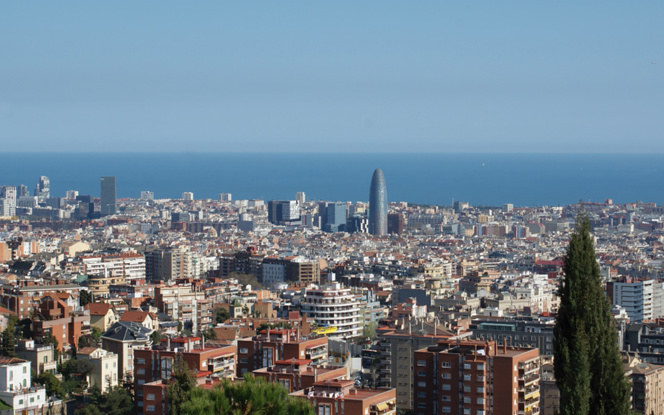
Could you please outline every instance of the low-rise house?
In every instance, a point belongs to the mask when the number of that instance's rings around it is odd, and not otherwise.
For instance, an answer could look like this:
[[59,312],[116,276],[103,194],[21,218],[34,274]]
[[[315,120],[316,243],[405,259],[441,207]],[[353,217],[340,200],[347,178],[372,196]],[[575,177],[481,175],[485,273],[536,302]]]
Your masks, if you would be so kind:
[[95,386],[99,387],[102,393],[106,393],[111,389],[119,385],[118,374],[118,355],[114,353],[100,348],[90,347],[81,348],[77,353],[76,360],[88,360],[92,365],[92,369],[88,376],[88,383],[90,387]]

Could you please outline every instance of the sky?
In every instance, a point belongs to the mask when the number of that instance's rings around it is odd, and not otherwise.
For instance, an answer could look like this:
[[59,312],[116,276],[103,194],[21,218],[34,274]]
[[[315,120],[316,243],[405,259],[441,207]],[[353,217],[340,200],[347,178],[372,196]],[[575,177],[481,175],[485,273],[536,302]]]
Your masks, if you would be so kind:
[[53,2],[5,1],[0,6],[0,152],[256,152],[465,152],[664,153],[664,4],[661,0],[632,2],[512,1],[238,1],[61,1]]

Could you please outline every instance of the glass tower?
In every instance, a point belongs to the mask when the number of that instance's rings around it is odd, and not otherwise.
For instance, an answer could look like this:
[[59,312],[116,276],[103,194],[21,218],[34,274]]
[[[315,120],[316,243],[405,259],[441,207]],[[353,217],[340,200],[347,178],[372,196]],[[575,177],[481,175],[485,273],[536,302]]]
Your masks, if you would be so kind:
[[370,190],[369,221],[369,233],[373,235],[387,235],[387,195],[385,179],[381,169],[376,169],[373,174]]
[[116,213],[116,180],[115,176],[105,176],[101,178],[101,215],[112,215]]

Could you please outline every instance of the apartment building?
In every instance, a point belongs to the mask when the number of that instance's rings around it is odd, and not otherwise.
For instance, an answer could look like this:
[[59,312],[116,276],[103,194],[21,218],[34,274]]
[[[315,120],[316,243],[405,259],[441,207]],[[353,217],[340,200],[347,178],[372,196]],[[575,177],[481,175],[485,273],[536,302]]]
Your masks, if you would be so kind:
[[105,254],[84,256],[80,258],[84,268],[85,275],[103,275],[111,278],[120,279],[122,282],[146,278],[146,261],[144,255],[136,253],[121,253],[117,254]]
[[155,307],[157,307],[158,311],[167,315],[174,321],[179,321],[183,323],[184,327],[190,328],[193,334],[197,334],[212,326],[213,321],[212,308],[212,301],[207,299],[204,291],[200,290],[196,285],[168,285],[155,287]]
[[0,399],[5,403],[11,407],[5,412],[16,415],[29,414],[40,414],[47,410],[50,403],[46,399],[46,390],[42,385],[31,385],[31,363],[25,360],[9,357],[0,357]]
[[320,364],[328,361],[328,337],[313,338],[301,337],[297,329],[272,329],[264,331],[253,337],[237,340],[238,358],[237,370],[239,375],[259,369],[272,366],[278,361],[285,361],[291,359],[306,359],[311,360],[313,364]]
[[291,393],[290,396],[301,399],[307,399],[313,406],[316,414],[327,415],[396,415],[396,398],[395,389],[378,388],[374,389],[355,389],[353,380],[339,379],[329,381],[317,382],[311,387]]
[[271,366],[252,371],[252,374],[257,378],[262,378],[269,382],[278,382],[285,386],[290,393],[303,389],[313,387],[316,382],[320,382],[348,376],[348,367],[321,367],[313,365],[311,360],[307,359],[293,359],[281,360],[277,361]]
[[111,389],[119,385],[118,372],[118,355],[100,348],[90,347],[80,348],[76,355],[76,360],[88,360],[92,365],[92,369],[88,376],[88,382],[89,386],[95,386],[100,388],[102,393],[106,393]]
[[664,283],[653,280],[640,279],[627,276],[621,276],[615,281],[611,281],[607,283],[607,295],[613,305],[619,305],[625,310],[631,322],[639,323],[645,320],[650,320],[660,317],[664,314]]
[[161,346],[157,349],[141,348],[134,351],[134,386],[137,410],[141,413],[151,414],[155,412],[157,407],[161,407],[161,398],[157,399],[158,393],[151,392],[147,394],[146,385],[161,380],[171,379],[175,359],[182,358],[186,365],[197,375],[202,374],[211,375],[218,379],[228,378],[233,379],[236,375],[236,345],[216,345],[203,343],[200,337],[189,337],[187,338],[163,339]]
[[445,340],[434,346],[416,351],[413,356],[414,394],[414,403],[413,410],[416,415],[461,414],[483,415],[490,414],[516,414],[531,415],[539,413],[539,395],[540,363],[538,349],[532,348],[498,347],[494,341],[477,341],[465,340],[460,342]]
[[333,338],[352,339],[358,338],[362,333],[364,320],[364,316],[360,308],[360,303],[356,297],[349,288],[342,287],[341,283],[331,283],[319,288],[307,288],[302,302],[301,311],[314,319],[315,323],[318,327],[326,327],[330,329],[328,336]]

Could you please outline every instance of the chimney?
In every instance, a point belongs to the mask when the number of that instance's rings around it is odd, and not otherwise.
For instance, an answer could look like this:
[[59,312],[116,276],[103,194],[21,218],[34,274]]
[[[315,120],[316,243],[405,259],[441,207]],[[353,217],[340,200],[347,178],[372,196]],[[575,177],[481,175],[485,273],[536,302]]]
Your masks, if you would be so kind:
[[505,355],[507,351],[507,339],[504,339],[503,342],[503,351]]
[[357,395],[357,390],[356,388],[352,388],[349,390],[349,394],[352,395]]
[[171,350],[171,340],[170,336],[168,337],[167,338],[167,349],[170,350]]
[[202,344],[201,345],[201,349],[204,350],[205,348],[205,337],[203,334],[201,337]]

